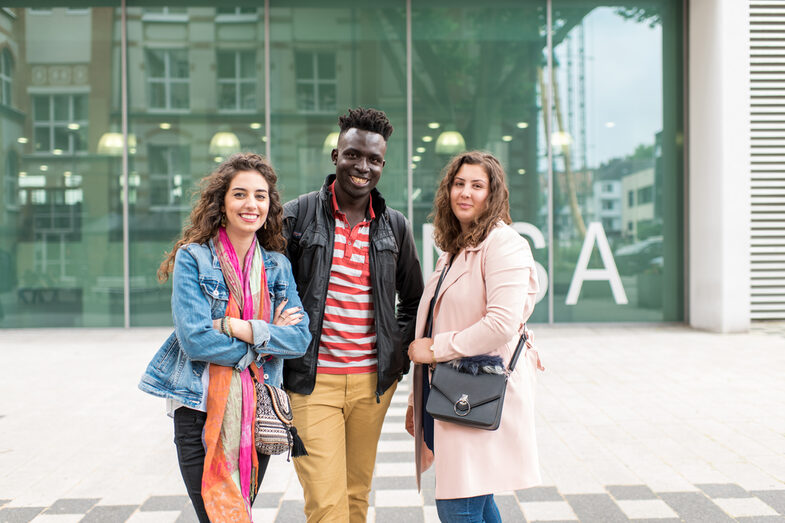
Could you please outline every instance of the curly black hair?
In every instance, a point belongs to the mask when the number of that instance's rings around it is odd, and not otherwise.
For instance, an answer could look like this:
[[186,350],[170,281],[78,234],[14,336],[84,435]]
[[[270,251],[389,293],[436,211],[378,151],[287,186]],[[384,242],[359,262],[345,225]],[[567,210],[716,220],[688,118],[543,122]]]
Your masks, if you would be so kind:
[[386,142],[393,131],[393,127],[384,112],[371,108],[365,108],[359,107],[355,109],[349,109],[347,113],[339,117],[339,126],[342,134],[349,129],[353,128],[381,134]]

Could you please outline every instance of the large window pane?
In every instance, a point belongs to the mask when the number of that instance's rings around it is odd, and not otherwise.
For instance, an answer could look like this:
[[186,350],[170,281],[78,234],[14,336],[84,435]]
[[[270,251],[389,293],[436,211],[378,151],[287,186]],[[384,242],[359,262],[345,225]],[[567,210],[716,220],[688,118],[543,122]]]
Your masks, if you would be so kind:
[[137,326],[171,325],[170,284],[162,285],[156,281],[156,272],[165,252],[170,250],[191,210],[196,183],[210,172],[228,155],[242,150],[264,153],[264,26],[263,9],[224,6],[220,8],[182,5],[164,7],[153,13],[128,2],[129,125],[133,140],[129,162],[131,324]]
[[553,0],[554,24],[554,92],[552,145],[554,158],[554,281],[555,321],[670,321],[683,319],[682,192],[681,3],[671,0],[653,0],[610,3],[585,0]]
[[0,12],[0,46],[5,50],[2,76],[14,94],[0,110],[0,156],[5,159],[0,207],[0,327],[70,327],[123,326],[121,221],[118,207],[120,161],[99,153],[100,138],[112,129],[112,115],[119,115],[119,8],[101,7],[72,10],[56,6],[31,15],[29,8],[10,6]]
[[[412,15],[413,38],[414,104],[414,221],[416,238],[424,243],[423,263],[427,275],[432,269],[433,254],[427,226],[441,171],[453,155],[464,150],[479,149],[491,152],[500,160],[508,175],[513,221],[529,241],[536,260],[541,266],[541,283],[545,286],[547,219],[546,209],[547,167],[541,103],[544,88],[540,79],[546,44],[544,32],[546,1],[542,0],[515,4],[507,2],[455,2],[436,8],[424,8],[415,3]],[[543,290],[531,321],[547,321],[547,308]]]
[[387,145],[386,161],[379,187],[389,206],[406,212],[406,176],[405,5],[403,1],[381,1],[372,3],[350,0],[331,7],[317,7],[316,3],[308,1],[271,1],[271,68],[275,73],[271,78],[272,115],[271,150],[273,162],[279,171],[285,199],[320,188],[326,175],[335,171],[329,155],[337,139],[337,117],[351,107],[372,107],[385,111],[395,130]]

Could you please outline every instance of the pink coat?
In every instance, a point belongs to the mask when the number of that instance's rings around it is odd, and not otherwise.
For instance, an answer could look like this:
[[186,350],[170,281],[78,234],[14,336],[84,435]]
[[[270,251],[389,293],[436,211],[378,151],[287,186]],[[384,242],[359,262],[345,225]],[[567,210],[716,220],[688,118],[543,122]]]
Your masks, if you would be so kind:
[[[437,361],[446,361],[462,357],[489,353],[501,355],[507,364],[517,344],[523,324],[532,313],[538,288],[536,271],[529,244],[514,229],[500,222],[478,246],[460,251],[444,279],[435,307],[433,327],[435,356]],[[526,488],[541,484],[534,424],[534,398],[537,355],[533,350],[525,350],[509,380],[500,427],[495,431],[468,428],[435,420],[434,435],[435,457],[423,443],[420,417],[422,366],[416,364],[412,377],[412,390],[409,401],[414,407],[416,468],[418,488],[420,484],[420,473],[435,462],[437,499],[464,498]],[[434,272],[427,283],[418,310],[416,336],[423,337],[429,305],[442,270],[449,258],[445,253],[439,259]]]

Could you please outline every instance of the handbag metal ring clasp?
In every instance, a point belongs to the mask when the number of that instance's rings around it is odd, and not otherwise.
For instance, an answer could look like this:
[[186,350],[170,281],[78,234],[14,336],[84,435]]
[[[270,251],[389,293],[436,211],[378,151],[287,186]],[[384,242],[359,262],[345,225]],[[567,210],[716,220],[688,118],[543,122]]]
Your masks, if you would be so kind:
[[454,407],[454,411],[456,415],[463,417],[469,414],[471,410],[471,406],[468,401],[468,394],[462,394],[460,398],[455,402]]

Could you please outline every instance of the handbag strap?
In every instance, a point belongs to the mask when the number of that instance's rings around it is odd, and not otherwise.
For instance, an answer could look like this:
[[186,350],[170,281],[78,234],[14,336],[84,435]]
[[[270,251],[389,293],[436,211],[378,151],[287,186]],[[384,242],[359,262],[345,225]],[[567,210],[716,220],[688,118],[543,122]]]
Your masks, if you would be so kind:
[[511,373],[514,369],[518,359],[522,351],[523,347],[525,347],[527,340],[526,331],[526,327],[524,323],[524,329],[519,341],[508,366],[508,373]]
[[[428,315],[426,320],[425,337],[431,337],[432,331],[433,314],[437,297],[443,281],[453,262],[454,256],[452,256],[447,264],[443,269],[440,276],[432,298],[430,302]],[[524,323],[524,328],[520,338],[507,369],[509,373],[513,372],[521,353],[527,342],[526,328]]]
[[428,315],[426,321],[426,325],[424,337],[431,338],[432,332],[433,314],[437,297],[441,286],[445,276],[451,267],[454,257],[452,255],[447,265],[443,268],[432,298],[430,302]]

